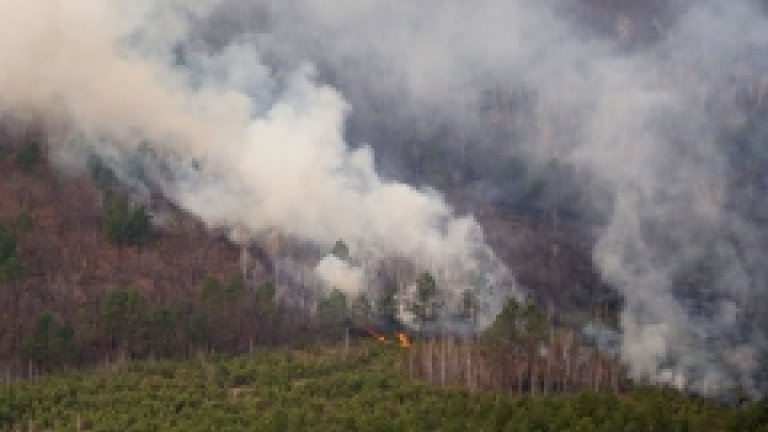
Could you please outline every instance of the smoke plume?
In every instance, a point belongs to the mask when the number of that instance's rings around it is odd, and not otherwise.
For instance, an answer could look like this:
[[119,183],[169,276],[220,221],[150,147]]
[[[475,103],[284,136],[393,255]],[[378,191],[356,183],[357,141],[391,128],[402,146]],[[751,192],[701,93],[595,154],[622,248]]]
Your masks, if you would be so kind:
[[[178,205],[201,218],[209,227],[233,229],[244,243],[274,230],[293,238],[328,246],[342,238],[356,257],[368,261],[391,257],[405,258],[418,267],[442,275],[447,292],[468,289],[468,279],[476,272],[502,278],[505,270],[484,243],[481,229],[471,217],[457,216],[436,191],[382,178],[375,171],[372,150],[367,146],[349,147],[344,139],[344,120],[351,109],[337,89],[318,81],[315,67],[308,61],[301,60],[274,71],[261,60],[262,51],[249,42],[233,42],[210,53],[210,41],[195,48],[189,31],[209,14],[216,2],[189,7],[181,2],[91,2],[10,1],[2,3],[2,27],[6,33],[0,48],[6,65],[0,72],[0,103],[15,116],[44,118],[55,160],[66,169],[81,169],[93,154],[113,168],[123,180],[157,188]],[[361,290],[357,268],[334,266],[327,259],[318,266],[318,274],[346,282],[337,288]]]

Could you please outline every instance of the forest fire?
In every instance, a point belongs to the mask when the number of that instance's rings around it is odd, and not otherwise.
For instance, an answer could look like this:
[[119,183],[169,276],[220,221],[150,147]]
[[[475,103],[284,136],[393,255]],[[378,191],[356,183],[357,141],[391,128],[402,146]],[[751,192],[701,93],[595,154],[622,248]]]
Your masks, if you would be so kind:
[[404,332],[397,332],[396,334],[396,338],[398,343],[400,347],[405,348],[410,348],[412,345],[412,343],[408,337]]
[[[394,340],[400,348],[409,348],[412,346],[412,342],[405,332],[396,332],[394,336]],[[367,334],[379,342],[388,344],[394,342],[392,340],[370,328],[366,328],[365,330]]]

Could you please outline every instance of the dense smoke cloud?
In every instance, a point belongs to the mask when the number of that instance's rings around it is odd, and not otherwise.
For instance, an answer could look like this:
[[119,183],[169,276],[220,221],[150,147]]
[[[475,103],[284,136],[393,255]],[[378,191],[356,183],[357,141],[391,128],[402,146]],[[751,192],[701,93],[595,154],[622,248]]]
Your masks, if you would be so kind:
[[[197,2],[146,0],[140,2],[3,0],[0,4],[0,105],[17,115],[42,115],[58,134],[51,146],[61,163],[78,165],[94,152],[119,170],[142,153],[142,143],[152,143],[143,177],[211,226],[235,228],[255,238],[271,228],[326,246],[341,238],[361,260],[399,256],[463,282],[472,273],[503,274],[473,218],[456,217],[436,191],[387,180],[375,168],[408,178],[405,168],[375,157],[366,140],[380,153],[407,161],[413,138],[467,160],[522,158],[530,165],[553,161],[583,174],[570,184],[591,199],[589,212],[597,238],[593,255],[600,274],[622,294],[622,356],[633,376],[717,396],[738,388],[754,395],[765,394],[766,324],[756,318],[768,302],[762,179],[744,178],[742,172],[766,167],[765,141],[751,107],[762,104],[768,37],[768,21],[756,2],[732,0],[649,2],[646,10],[600,22],[584,11],[591,2],[500,0],[477,1],[335,0],[228,0]],[[356,292],[361,270],[328,257],[317,271]],[[481,172],[472,179],[506,195],[515,188]],[[495,116],[499,97],[508,105],[505,117]]]
[[[375,121],[391,122],[390,128],[411,128],[432,138],[441,127],[462,135],[465,139],[442,141],[441,145],[471,146],[466,152],[524,156],[532,163],[549,160],[588,171],[590,181],[581,185],[598,214],[595,261],[605,280],[617,287],[624,300],[622,354],[634,377],[681,386],[706,394],[721,394],[739,388],[753,395],[763,394],[760,366],[766,350],[765,328],[753,323],[757,304],[765,304],[764,231],[755,219],[756,206],[744,206],[749,199],[727,184],[740,168],[733,164],[734,145],[725,137],[744,126],[750,85],[760,84],[765,65],[766,19],[755,3],[735,1],[671,2],[665,6],[650,5],[646,24],[635,16],[620,16],[600,33],[593,21],[556,2],[431,2],[381,1],[355,2],[308,1],[262,3],[251,10],[263,16],[262,24],[230,34],[209,29],[208,36],[220,42],[248,35],[280,65],[311,57],[348,97],[358,119],[370,129],[361,135],[368,140],[386,139],[385,131],[376,131]],[[489,91],[511,94],[516,107],[502,125],[489,125],[484,105]],[[213,13],[225,23],[231,10],[242,12],[242,2],[231,2]]]
[[[469,288],[469,279],[476,274],[485,274],[501,283],[506,271],[484,243],[482,231],[472,217],[458,217],[435,190],[383,179],[375,172],[371,148],[363,146],[351,150],[343,140],[344,120],[349,108],[339,91],[318,81],[312,64],[302,60],[273,73],[261,59],[261,51],[246,42],[229,44],[211,53],[206,46],[179,52],[187,34],[186,26],[204,18],[215,3],[190,8],[179,2],[109,3],[95,0],[75,3],[42,1],[2,3],[3,30],[8,32],[0,49],[8,66],[0,70],[0,103],[18,115],[42,118],[50,134],[51,150],[59,164],[72,169],[82,168],[93,154],[112,167],[123,180],[162,190],[171,200],[202,219],[209,227],[233,229],[245,244],[275,229],[285,236],[327,246],[343,238],[358,261],[368,262],[391,257],[402,258],[439,276],[449,298]],[[362,269],[336,267],[334,281],[346,269],[346,281],[358,279]],[[495,284],[486,284],[479,296],[503,297]],[[330,273],[325,260],[317,269],[321,277]],[[481,321],[485,326],[493,317],[492,309]],[[340,285],[353,293],[363,287]],[[507,286],[507,294],[513,293],[514,286]]]

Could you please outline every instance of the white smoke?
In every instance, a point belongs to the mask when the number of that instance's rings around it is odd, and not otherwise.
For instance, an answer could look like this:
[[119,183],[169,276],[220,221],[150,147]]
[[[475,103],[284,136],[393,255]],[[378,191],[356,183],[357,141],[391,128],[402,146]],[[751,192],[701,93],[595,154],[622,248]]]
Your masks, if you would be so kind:
[[322,259],[316,266],[315,271],[325,286],[340,290],[344,293],[351,299],[355,299],[365,292],[365,276],[362,268],[353,265],[332,255]]
[[[471,217],[457,217],[437,192],[383,179],[376,173],[370,147],[349,148],[342,133],[349,106],[333,87],[318,83],[312,65],[301,61],[276,75],[262,61],[258,49],[248,44],[233,44],[216,53],[196,52],[181,64],[169,57],[190,23],[205,15],[216,2],[188,7],[182,2],[145,1],[140,3],[87,0],[78,3],[41,0],[0,2],[0,50],[5,65],[0,69],[0,104],[11,110],[45,119],[51,134],[51,150],[59,163],[81,169],[90,154],[96,154],[120,172],[133,163],[141,173],[141,180],[163,190],[170,199],[202,219],[209,227],[235,229],[255,237],[277,230],[282,234],[329,247],[338,239],[343,238],[359,258],[403,257],[432,272],[450,270],[468,275],[472,272],[488,272],[494,277],[505,271],[484,243],[481,229]],[[459,283],[446,289],[465,289],[469,281]],[[322,276],[333,273],[321,263]]]
[[[607,200],[594,203],[608,221],[601,224],[594,260],[606,280],[618,288],[624,299],[622,356],[634,377],[683,387],[714,396],[738,389],[755,396],[765,392],[759,365],[766,352],[765,330],[751,325],[750,302],[764,303],[767,295],[760,268],[768,262],[759,245],[766,231],[745,216],[746,206],[729,202],[726,190],[730,176],[739,176],[729,167],[727,142],[722,142],[722,134],[743,124],[742,87],[766,72],[763,51],[768,43],[768,21],[753,3],[737,1],[678,2],[668,28],[654,24],[653,44],[630,51],[617,42],[584,32],[559,13],[557,3],[504,2],[420,4],[409,2],[369,2],[349,8],[337,2],[308,2],[296,8],[326,49],[342,58],[374,58],[359,68],[373,75],[374,87],[383,86],[400,95],[413,112],[423,111],[477,132],[482,128],[472,125],[483,86],[528,87],[536,97],[531,122],[523,124],[522,142],[509,142],[506,146],[521,147],[535,159],[556,158],[562,163],[589,169],[594,180],[586,190],[608,191]],[[704,274],[696,281],[681,280],[681,275]],[[389,77],[379,82],[377,71],[389,69]],[[505,153],[503,142],[490,150]],[[625,26],[616,32],[632,31]]]
[[[280,65],[311,58],[324,66],[349,97],[359,117],[381,119],[374,106],[395,106],[393,128],[413,121],[436,130],[447,124],[473,145],[468,152],[523,153],[535,162],[551,160],[590,172],[591,183],[581,185],[600,215],[594,258],[604,278],[618,289],[624,299],[622,356],[634,377],[685,387],[708,395],[721,394],[739,388],[753,395],[764,393],[759,364],[766,351],[765,329],[750,328],[751,304],[764,304],[768,295],[759,269],[767,260],[759,245],[766,231],[744,214],[745,206],[728,196],[729,176],[733,176],[723,135],[744,124],[745,111],[739,100],[746,91],[737,86],[764,80],[767,20],[754,3],[746,1],[676,1],[662,7],[647,5],[652,12],[644,26],[638,17],[617,16],[605,35],[593,31],[593,22],[580,22],[563,2],[487,1],[480,2],[346,1],[262,1],[249,8],[247,2],[231,1],[214,13],[224,20],[230,11],[259,11],[267,22],[233,32],[212,28],[213,38],[221,42],[247,35]],[[484,90],[498,88],[513,93],[521,87],[532,101],[509,120],[512,134],[493,135],[482,118]],[[681,275],[706,274],[696,281],[681,280]],[[640,46],[626,47],[633,38],[645,40]]]

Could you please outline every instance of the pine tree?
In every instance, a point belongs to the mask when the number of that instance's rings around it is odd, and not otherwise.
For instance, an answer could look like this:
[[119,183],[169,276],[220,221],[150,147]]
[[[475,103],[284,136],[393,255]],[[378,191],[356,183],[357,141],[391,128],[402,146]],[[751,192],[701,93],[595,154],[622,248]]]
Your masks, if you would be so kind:
[[145,297],[137,290],[133,288],[115,288],[108,293],[101,305],[101,314],[108,336],[120,350],[124,354],[138,351],[145,335],[148,311]]
[[17,254],[17,246],[16,241],[8,230],[4,226],[0,224],[0,283],[6,283],[18,280],[22,275],[22,266],[21,261]]
[[136,206],[132,206],[125,197],[118,195],[107,196],[107,207],[104,220],[104,232],[109,243],[117,247],[120,252],[124,246],[135,246],[141,254],[142,247],[152,241],[154,237],[154,233],[151,225],[151,219],[145,206],[141,205]]
[[15,155],[15,163],[25,171],[31,171],[38,165],[41,160],[41,153],[38,145],[34,143],[27,143],[20,146]]
[[412,311],[422,325],[427,322],[434,321],[437,317],[437,307],[436,298],[438,293],[436,281],[432,275],[428,272],[423,272],[416,282],[416,288],[415,297],[411,305]]
[[49,369],[56,366],[64,364],[68,361],[74,352],[74,339],[72,330],[69,326],[58,323],[50,314],[46,314],[38,319],[33,333],[27,339],[24,344],[23,349],[24,355],[44,368]]

